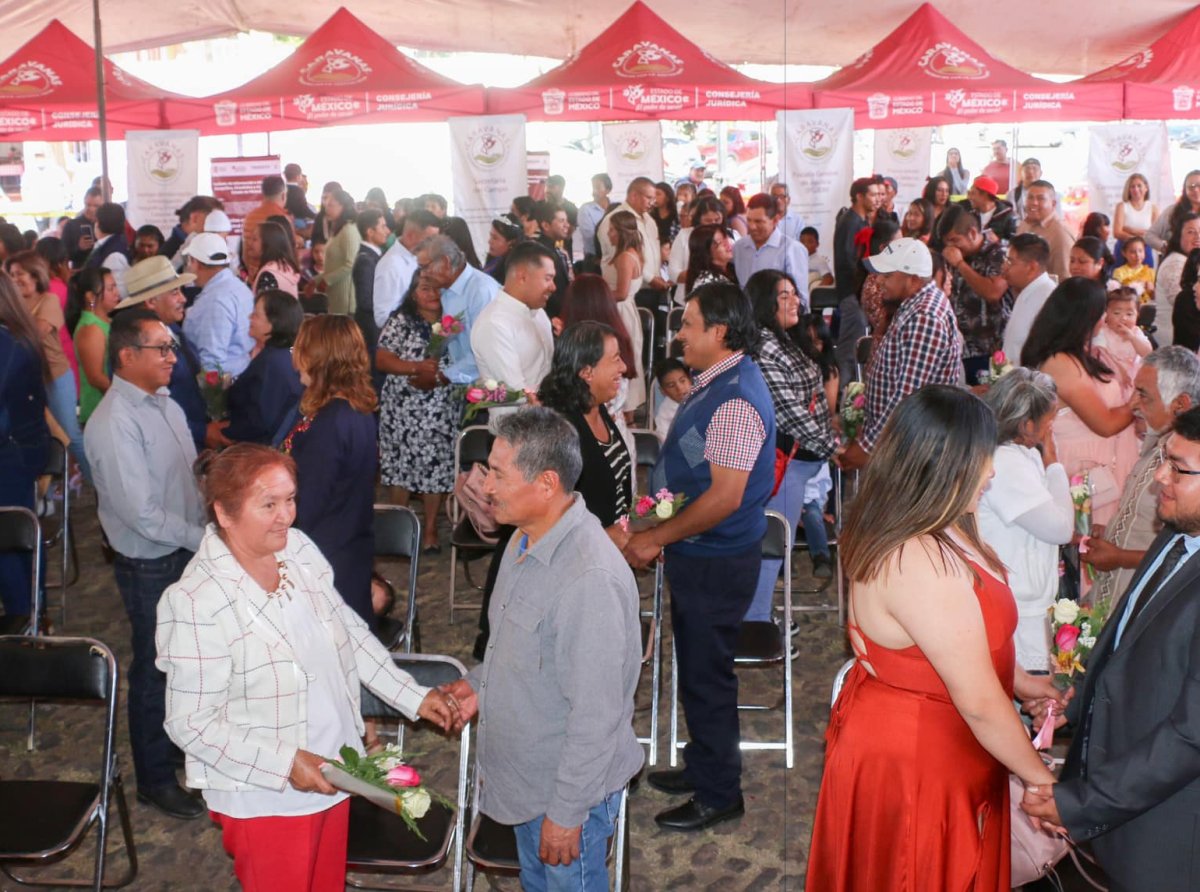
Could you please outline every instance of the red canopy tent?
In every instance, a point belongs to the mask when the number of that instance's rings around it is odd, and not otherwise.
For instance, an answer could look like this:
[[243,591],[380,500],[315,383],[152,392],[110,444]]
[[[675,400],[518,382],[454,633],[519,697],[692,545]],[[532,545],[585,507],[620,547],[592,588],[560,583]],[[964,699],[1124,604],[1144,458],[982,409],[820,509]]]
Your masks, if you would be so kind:
[[517,88],[488,90],[488,112],[492,114],[522,113],[531,120],[594,121],[679,119],[688,120],[771,120],[779,109],[811,107],[811,94],[806,84],[774,84],[747,77],[714,58],[679,33],[639,0],[609,27],[560,66]]
[[287,58],[257,78],[231,91],[203,98],[199,113],[170,118],[172,127],[196,128],[206,135],[277,131],[334,125],[444,121],[448,116],[482,114],[484,110],[484,88],[479,85],[465,85],[440,75],[410,59],[344,8],[340,8]]
[[890,34],[852,64],[813,84],[815,108],[854,108],[857,128],[880,128],[936,125],[973,121],[1006,122],[1086,120],[1109,120],[1122,118],[1121,88],[1117,83],[1059,84],[1045,81],[1018,70],[993,57],[951,23],[929,3],[925,3]]
[[1196,6],[1166,33],[1145,48],[1114,65],[1094,73],[1073,83],[1087,84],[1124,83],[1124,117],[1131,119],[1161,119],[1200,118],[1200,6]]
[[[56,19],[0,64],[0,139],[12,141],[41,140],[56,141],[97,139],[99,135],[95,50]],[[164,91],[138,79],[105,59],[107,137],[111,139],[123,139],[126,130],[146,130],[167,127],[167,116],[181,112],[193,100]]]

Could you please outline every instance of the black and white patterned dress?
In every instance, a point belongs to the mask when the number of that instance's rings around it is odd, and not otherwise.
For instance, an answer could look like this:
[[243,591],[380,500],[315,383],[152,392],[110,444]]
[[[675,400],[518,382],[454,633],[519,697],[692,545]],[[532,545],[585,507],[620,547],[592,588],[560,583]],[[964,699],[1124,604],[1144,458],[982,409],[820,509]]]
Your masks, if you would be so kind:
[[[428,391],[417,390],[406,376],[386,375],[380,398],[381,407],[379,437],[382,484],[420,493],[447,493],[454,489],[454,445],[462,409],[452,384],[438,386]],[[408,362],[424,360],[431,332],[430,323],[396,312],[386,321],[377,346]]]

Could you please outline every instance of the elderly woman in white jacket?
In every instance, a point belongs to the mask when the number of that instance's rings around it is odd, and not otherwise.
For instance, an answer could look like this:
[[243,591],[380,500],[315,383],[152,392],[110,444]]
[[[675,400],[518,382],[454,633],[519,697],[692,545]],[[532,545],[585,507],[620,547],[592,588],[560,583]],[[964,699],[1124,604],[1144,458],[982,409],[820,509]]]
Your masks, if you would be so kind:
[[395,666],[389,654],[333,588],[331,567],[308,537],[291,527],[295,514],[295,465],[290,457],[262,446],[240,443],[210,460],[200,483],[211,522],[197,552],[180,581],[166,590],[158,606],[157,666],[167,674],[166,731],[186,755],[187,785],[201,790],[245,890],[302,889],[340,892],[344,888],[348,817],[347,796],[331,787],[320,771],[321,764],[346,744],[361,751],[360,683],[413,719],[422,717],[447,730],[458,716],[455,704],[442,693],[422,687]]
[[1059,546],[1070,543],[1074,529],[1074,512],[1067,474],[1057,460],[1052,427],[1057,405],[1056,386],[1048,374],[1018,367],[993,384],[985,398],[997,418],[999,444],[994,457],[994,476],[980,500],[977,515],[980,533],[1008,568],[1010,588],[1017,603],[1019,617],[1015,640],[1017,663],[1027,671],[1046,672],[1049,665],[1049,623],[1047,611],[1058,595]]

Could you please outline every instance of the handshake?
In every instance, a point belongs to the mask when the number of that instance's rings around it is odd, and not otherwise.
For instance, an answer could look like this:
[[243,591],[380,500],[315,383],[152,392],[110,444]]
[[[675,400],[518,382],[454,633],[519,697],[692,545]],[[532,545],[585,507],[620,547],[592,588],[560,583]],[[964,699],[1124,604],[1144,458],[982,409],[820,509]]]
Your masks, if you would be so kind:
[[1053,794],[1053,784],[1040,784],[1038,785],[1026,785],[1024,794],[1020,807],[1028,815],[1033,826],[1040,831],[1053,835],[1066,835],[1067,832],[1063,826]]

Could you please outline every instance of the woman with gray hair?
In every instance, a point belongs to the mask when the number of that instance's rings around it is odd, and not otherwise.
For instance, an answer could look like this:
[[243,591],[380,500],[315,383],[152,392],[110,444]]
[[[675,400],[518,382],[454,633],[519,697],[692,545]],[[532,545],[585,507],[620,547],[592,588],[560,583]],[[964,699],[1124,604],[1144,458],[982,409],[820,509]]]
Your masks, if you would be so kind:
[[992,481],[980,500],[976,519],[983,538],[994,549],[1009,571],[1009,582],[1020,615],[1014,639],[1018,664],[1028,671],[1047,671],[1049,656],[1049,627],[1047,611],[1058,594],[1059,546],[1070,543],[1074,529],[1074,513],[1066,471],[1057,459],[1053,431],[1057,402],[1056,386],[1048,374],[1025,368],[1017,368],[1000,378],[991,388],[985,400],[996,415],[999,443],[994,456]]

